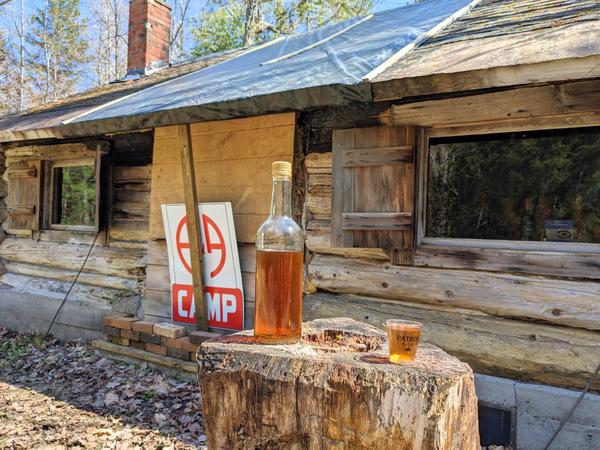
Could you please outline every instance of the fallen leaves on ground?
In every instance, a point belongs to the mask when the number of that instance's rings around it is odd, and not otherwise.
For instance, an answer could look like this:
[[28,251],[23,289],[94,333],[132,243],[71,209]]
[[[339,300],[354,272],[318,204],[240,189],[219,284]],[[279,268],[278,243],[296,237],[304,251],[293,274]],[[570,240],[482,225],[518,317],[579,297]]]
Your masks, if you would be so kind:
[[128,449],[132,448],[181,449],[202,448],[206,441],[201,420],[199,390],[197,384],[172,379],[150,369],[143,364],[139,366],[113,361],[96,354],[89,345],[82,343],[59,344],[56,340],[23,336],[0,328],[0,448],[103,448]]

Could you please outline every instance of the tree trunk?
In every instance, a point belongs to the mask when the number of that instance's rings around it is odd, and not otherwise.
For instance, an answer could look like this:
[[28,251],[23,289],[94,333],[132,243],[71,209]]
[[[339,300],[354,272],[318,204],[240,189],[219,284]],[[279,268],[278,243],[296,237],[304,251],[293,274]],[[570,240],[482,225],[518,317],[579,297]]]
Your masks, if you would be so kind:
[[250,332],[244,332],[203,343],[198,353],[199,377],[208,447],[212,449],[379,449],[479,449],[477,405],[472,372],[469,366],[432,345],[420,345],[416,361],[400,365],[388,363],[385,333],[369,325],[346,318],[331,318],[305,323],[302,342],[292,345],[256,345]]

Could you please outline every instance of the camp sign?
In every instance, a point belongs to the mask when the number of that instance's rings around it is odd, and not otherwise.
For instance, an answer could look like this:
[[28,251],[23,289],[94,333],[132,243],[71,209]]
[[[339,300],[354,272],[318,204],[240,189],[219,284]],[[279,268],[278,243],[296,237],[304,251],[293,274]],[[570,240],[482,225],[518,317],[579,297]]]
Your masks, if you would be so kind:
[[[244,299],[241,272],[231,204],[227,202],[199,204],[200,227],[202,247],[204,291],[209,326],[229,330],[242,330],[244,322]],[[184,204],[161,204],[168,253],[171,287],[172,321],[183,323],[196,323],[196,317],[192,276],[190,245],[188,235],[186,210]]]

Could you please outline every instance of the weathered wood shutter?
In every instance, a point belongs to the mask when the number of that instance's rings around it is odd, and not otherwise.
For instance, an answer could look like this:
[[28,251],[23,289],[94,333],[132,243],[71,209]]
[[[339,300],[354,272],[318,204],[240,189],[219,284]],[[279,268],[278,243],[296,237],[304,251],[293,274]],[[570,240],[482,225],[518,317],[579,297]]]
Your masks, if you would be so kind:
[[360,128],[334,131],[333,140],[332,246],[337,247],[353,247],[382,248],[388,250],[392,262],[403,264],[412,262],[414,234],[414,186],[415,152],[418,128],[411,126]]
[[8,189],[6,199],[8,218],[8,230],[39,230],[40,187],[41,173],[41,160],[29,160],[27,161],[9,162],[7,175],[8,181]]

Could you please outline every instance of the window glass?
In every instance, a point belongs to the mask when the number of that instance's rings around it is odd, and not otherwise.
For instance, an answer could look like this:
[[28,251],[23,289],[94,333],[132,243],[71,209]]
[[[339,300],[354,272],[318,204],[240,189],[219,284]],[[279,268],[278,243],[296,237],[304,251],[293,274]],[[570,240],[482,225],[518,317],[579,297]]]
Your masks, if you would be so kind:
[[53,169],[53,176],[54,190],[52,224],[73,225],[95,226],[96,200],[96,181],[94,164],[88,165],[78,165],[55,167]]
[[433,237],[600,243],[600,128],[559,131],[506,134],[431,141],[429,164],[427,227],[427,236]]

